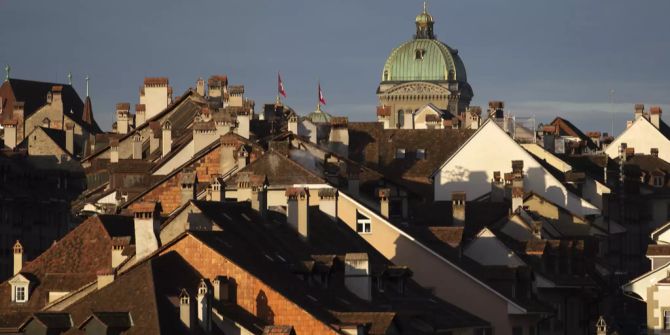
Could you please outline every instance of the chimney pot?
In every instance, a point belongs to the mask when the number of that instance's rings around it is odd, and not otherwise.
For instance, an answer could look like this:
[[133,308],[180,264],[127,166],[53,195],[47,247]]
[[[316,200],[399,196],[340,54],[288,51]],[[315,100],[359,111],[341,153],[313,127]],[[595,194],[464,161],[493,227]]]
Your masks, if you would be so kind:
[[288,188],[286,192],[288,208],[288,223],[297,230],[300,235],[304,238],[308,238],[308,233],[309,217],[308,213],[309,195],[309,190],[306,188]]
[[465,211],[466,205],[466,193],[461,191],[453,191],[452,194],[452,208],[453,226],[465,226],[466,215]]
[[15,275],[19,273],[22,269],[23,265],[26,261],[26,256],[24,252],[24,249],[22,245],[18,239],[14,244],[13,249],[13,274]]

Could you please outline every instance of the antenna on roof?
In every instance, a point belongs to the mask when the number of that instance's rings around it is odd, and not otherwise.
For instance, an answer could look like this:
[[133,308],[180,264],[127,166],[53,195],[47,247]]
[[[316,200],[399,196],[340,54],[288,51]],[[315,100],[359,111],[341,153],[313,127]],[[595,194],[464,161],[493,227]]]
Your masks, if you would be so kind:
[[68,72],[67,76],[68,80],[68,85],[70,85],[71,87],[72,83],[72,76],[71,72]]
[[85,76],[86,88],[86,95],[88,98],[89,94],[89,76],[87,75]]
[[5,79],[5,81],[8,81],[10,77],[10,74],[11,68],[9,64],[8,63],[5,67],[6,74]]

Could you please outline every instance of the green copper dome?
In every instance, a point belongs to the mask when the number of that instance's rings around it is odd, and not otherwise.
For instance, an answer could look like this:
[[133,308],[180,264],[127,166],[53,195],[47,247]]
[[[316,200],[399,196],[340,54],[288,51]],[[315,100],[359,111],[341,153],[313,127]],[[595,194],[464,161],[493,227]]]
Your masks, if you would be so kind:
[[456,50],[449,48],[446,44],[434,39],[415,39],[406,42],[393,50],[385,63],[382,75],[382,81],[442,81],[453,80],[461,82],[467,82],[467,77],[465,67]]

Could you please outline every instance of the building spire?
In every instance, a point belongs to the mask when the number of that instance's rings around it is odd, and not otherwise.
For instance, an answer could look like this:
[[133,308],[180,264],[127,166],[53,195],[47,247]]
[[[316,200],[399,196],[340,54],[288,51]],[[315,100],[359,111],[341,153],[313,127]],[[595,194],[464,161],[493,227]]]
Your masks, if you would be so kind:
[[6,74],[5,77],[5,81],[8,81],[10,77],[10,74],[11,68],[9,64],[8,63],[5,67]]
[[423,11],[418,15],[417,15],[415,20],[416,26],[416,31],[415,38],[420,39],[434,39],[433,29],[434,21],[432,16],[428,13],[427,8],[427,1],[424,1],[423,6]]
[[71,72],[68,72],[67,76],[68,80],[68,85],[70,85],[71,87],[72,83],[72,76]]
[[429,13],[427,11],[427,1],[424,1],[423,4],[423,13],[425,14]]
[[85,76],[86,88],[86,95],[88,98],[89,94],[89,76],[87,75]]

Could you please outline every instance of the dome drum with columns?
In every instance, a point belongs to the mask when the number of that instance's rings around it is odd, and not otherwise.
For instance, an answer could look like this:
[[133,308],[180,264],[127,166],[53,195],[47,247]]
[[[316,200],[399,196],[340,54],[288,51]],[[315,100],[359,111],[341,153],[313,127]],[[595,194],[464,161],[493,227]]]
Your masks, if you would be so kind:
[[447,110],[454,115],[460,115],[465,112],[473,96],[472,89],[468,83],[465,67],[458,54],[458,50],[452,48],[436,39],[433,31],[434,19],[428,12],[424,2],[424,10],[415,18],[416,32],[413,39],[402,44],[393,50],[387,59],[382,72],[382,79],[377,91],[380,105],[390,111],[390,119],[388,123],[391,127],[403,127],[406,113],[412,113],[430,103],[443,110]]

